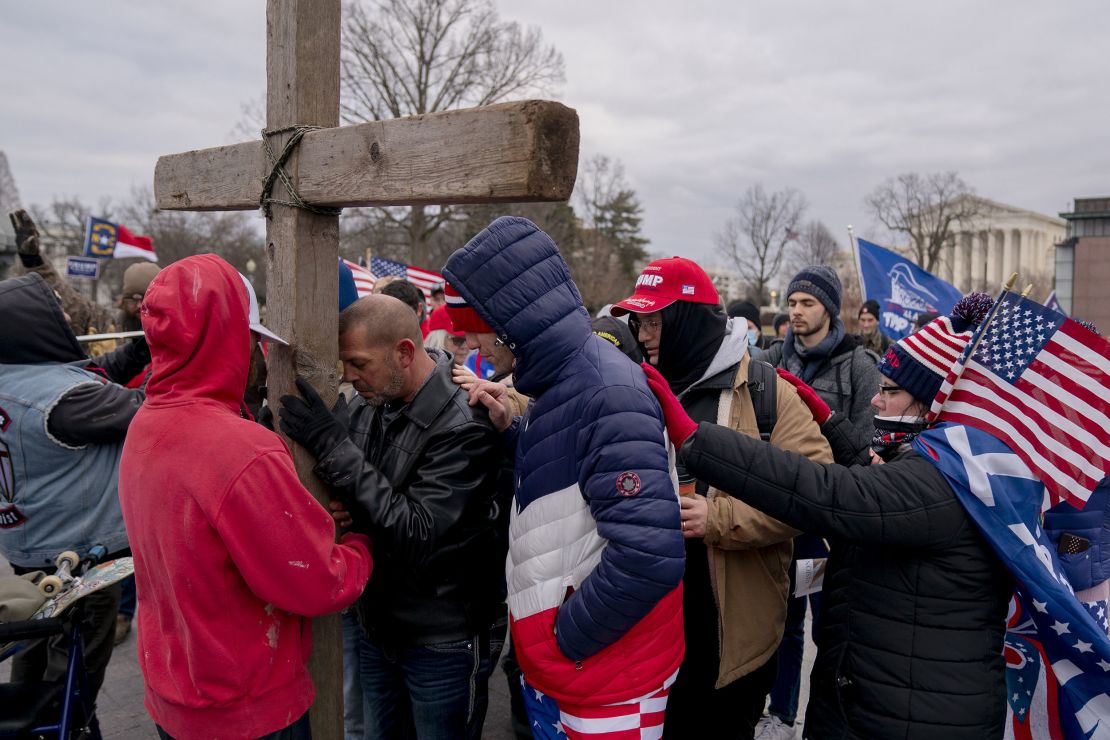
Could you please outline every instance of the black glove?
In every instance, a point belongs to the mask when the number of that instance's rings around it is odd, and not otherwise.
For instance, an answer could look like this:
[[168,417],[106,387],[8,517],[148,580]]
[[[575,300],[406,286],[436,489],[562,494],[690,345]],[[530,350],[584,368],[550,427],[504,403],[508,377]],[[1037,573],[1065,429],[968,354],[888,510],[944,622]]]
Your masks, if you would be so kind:
[[33,220],[26,210],[20,209],[10,213],[9,218],[15,232],[17,251],[25,268],[33,268],[44,264],[40,253],[39,236],[37,229]]
[[271,431],[275,431],[273,420],[273,415],[271,407],[269,405],[265,405],[260,408],[255,420],[260,424]]
[[281,428],[287,435],[310,451],[315,457],[320,458],[332,451],[348,436],[349,419],[345,397],[341,393],[333,410],[329,410],[313,387],[303,378],[297,377],[296,385],[304,400],[291,394],[282,396],[279,414]]

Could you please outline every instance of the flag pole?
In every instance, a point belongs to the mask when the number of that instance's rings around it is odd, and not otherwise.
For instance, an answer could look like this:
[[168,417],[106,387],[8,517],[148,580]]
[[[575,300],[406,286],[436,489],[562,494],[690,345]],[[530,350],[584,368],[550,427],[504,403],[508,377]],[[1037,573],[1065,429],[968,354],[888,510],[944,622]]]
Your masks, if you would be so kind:
[[857,270],[857,277],[860,290],[861,305],[867,300],[867,296],[865,292],[865,285],[862,273],[862,265],[857,242],[854,236],[853,228],[851,224],[846,227],[849,238],[849,245]]
[[[950,393],[951,389],[961,376],[967,362],[974,354],[987,330],[999,311],[1005,297],[1012,292],[1018,278],[1016,271],[1002,287],[1002,291],[986,317],[980,324],[969,345],[950,370],[937,395],[943,395],[946,401]],[[943,407],[943,402],[938,406],[935,399],[926,417],[927,421],[931,423],[936,420]],[[1031,284],[1026,290],[1031,289]]]

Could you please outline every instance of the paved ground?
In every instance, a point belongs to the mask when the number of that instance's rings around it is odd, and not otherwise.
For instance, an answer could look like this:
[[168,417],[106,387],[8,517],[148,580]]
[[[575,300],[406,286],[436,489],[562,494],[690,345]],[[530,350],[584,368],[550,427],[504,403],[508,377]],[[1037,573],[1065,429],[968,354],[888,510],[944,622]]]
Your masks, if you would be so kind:
[[[98,714],[105,740],[156,740],[157,734],[143,706],[143,679],[137,663],[134,634],[116,648],[98,702]],[[491,740],[511,740],[513,736],[510,726],[508,688],[503,674],[499,669],[490,680],[490,705],[482,736]],[[808,691],[808,677],[815,651],[812,641],[807,639],[800,706],[804,707]],[[0,681],[7,681],[9,674],[9,662],[0,663]],[[0,559],[0,575],[11,574],[7,563]]]

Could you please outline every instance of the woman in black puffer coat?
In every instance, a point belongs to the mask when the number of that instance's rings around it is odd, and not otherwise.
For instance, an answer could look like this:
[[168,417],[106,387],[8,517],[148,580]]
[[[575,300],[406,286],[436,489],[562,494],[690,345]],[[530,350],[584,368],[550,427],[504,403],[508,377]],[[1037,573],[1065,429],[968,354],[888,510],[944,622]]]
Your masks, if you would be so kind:
[[[872,444],[881,465],[821,465],[710,423],[695,426],[669,398],[666,383],[652,383],[667,416],[667,428],[691,474],[800,530],[820,534],[830,541],[831,551],[824,583],[823,612],[805,725],[806,738],[903,738],[907,740],[993,740],[1003,736],[1007,704],[1002,653],[1007,607],[1012,591],[1011,579],[937,468],[907,445],[924,426],[923,416],[949,367],[984,312],[984,299],[975,299],[890,347],[879,366],[884,377],[874,399],[877,432]],[[841,445],[841,457],[851,459],[859,449],[848,442]],[[934,352],[938,338],[953,349],[944,353]]]

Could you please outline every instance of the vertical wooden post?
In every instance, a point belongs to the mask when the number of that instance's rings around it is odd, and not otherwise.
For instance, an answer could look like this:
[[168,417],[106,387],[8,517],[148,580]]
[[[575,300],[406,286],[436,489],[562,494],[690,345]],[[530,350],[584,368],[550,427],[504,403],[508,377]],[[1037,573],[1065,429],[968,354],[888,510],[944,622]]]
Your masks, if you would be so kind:
[[[275,205],[267,229],[267,323],[291,343],[289,348],[271,345],[268,363],[268,397],[275,408],[281,395],[295,392],[295,375],[306,376],[330,404],[337,391],[338,217],[317,215],[298,208]],[[267,0],[267,128],[273,130],[295,125],[337,127],[339,110],[340,0]],[[313,620],[314,647],[309,667],[317,692],[311,716],[313,736],[325,740],[343,737],[342,644],[339,616]],[[326,487],[312,474],[313,458],[298,445],[291,445],[296,468],[304,485],[326,506]],[[289,137],[289,133],[270,138],[271,149],[278,154]],[[285,167],[296,183],[298,158],[295,151]],[[276,183],[271,196],[281,200],[290,200],[281,183]]]

